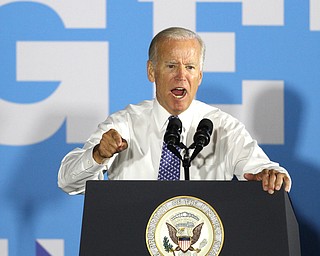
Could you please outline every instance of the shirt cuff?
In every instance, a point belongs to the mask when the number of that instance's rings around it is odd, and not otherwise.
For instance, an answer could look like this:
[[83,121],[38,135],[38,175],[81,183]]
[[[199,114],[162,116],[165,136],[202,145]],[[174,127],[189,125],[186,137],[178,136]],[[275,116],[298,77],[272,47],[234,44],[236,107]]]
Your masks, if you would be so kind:
[[85,171],[90,172],[95,172],[93,171],[97,169],[96,168],[102,169],[100,168],[102,167],[106,168],[107,162],[108,164],[109,159],[105,159],[101,164],[99,164],[94,160],[93,155],[93,148],[91,148],[84,153],[83,158],[83,163]]

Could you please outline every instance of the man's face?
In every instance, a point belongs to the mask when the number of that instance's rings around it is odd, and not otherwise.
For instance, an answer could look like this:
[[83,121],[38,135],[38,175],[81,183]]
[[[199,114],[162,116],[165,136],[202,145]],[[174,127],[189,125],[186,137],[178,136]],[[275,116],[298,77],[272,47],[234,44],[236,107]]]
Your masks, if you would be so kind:
[[178,115],[188,108],[195,96],[202,79],[202,73],[200,65],[200,58],[201,50],[199,42],[195,39],[191,39],[187,40],[169,40],[160,42],[158,45],[156,61],[155,65],[149,60],[147,65],[148,73],[148,77],[151,82],[155,82],[156,86],[156,96],[161,106],[163,106],[171,115]]

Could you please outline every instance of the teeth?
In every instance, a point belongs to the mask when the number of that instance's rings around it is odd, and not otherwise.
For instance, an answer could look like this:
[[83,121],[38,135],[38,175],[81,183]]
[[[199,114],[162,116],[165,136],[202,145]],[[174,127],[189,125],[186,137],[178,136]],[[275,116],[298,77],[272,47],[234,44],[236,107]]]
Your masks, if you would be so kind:
[[171,91],[175,91],[173,90],[178,91],[184,92],[181,94],[183,95],[176,95],[174,92],[173,95],[176,99],[180,99],[184,97],[186,93],[186,90],[184,88],[178,87],[180,88],[176,88]]

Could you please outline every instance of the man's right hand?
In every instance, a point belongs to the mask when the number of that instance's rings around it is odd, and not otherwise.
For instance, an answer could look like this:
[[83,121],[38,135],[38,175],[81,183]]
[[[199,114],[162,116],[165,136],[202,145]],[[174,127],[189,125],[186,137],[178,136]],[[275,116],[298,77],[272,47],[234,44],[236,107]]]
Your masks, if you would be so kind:
[[93,153],[93,157],[96,162],[100,164],[107,158],[111,158],[115,153],[118,153],[124,150],[128,147],[127,141],[121,137],[121,135],[114,129],[112,129],[107,132],[103,134],[99,144],[94,147]]

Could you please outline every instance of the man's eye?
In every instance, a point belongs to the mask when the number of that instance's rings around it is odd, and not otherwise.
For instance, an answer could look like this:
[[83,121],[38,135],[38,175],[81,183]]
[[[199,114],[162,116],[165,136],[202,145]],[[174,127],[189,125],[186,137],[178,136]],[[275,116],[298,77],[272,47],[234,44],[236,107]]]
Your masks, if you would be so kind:
[[171,64],[167,65],[167,67],[171,69],[175,67],[175,65]]
[[187,66],[186,68],[190,70],[196,69],[195,68],[195,66]]

